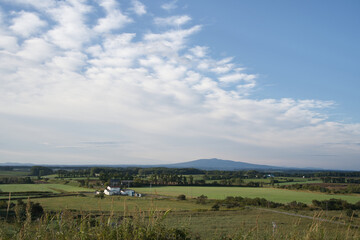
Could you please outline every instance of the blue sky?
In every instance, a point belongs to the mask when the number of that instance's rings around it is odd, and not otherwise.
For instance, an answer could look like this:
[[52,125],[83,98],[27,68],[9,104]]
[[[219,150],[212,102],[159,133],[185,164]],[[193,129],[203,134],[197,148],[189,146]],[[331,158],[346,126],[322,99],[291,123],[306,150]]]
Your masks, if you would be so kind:
[[359,81],[360,3],[356,1],[248,1],[229,0],[225,2],[198,0],[159,1],[71,0],[5,0],[0,3],[0,156],[0,162],[23,162],[55,164],[145,164],[178,162],[211,157],[263,164],[297,167],[313,167],[360,170],[360,144]]

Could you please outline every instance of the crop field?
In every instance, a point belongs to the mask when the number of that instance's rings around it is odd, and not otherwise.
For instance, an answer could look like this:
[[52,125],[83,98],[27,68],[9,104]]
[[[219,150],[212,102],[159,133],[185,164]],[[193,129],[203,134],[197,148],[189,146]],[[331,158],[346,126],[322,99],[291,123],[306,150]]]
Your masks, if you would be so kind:
[[19,192],[36,191],[40,191],[57,193],[68,192],[85,192],[94,191],[94,190],[86,188],[60,184],[1,184],[0,186],[0,190],[3,192]]
[[190,186],[192,187],[180,186],[172,187],[166,186],[168,187],[158,187],[134,188],[134,190],[141,193],[145,193],[157,195],[177,196],[181,194],[194,198],[199,196],[204,195],[211,199],[224,199],[228,196],[237,196],[253,198],[259,197],[264,198],[271,201],[282,203],[288,203],[294,201],[302,202],[308,204],[310,204],[314,199],[319,200],[324,200],[333,198],[342,199],[347,201],[351,203],[355,203],[360,201],[360,194],[348,195],[336,195],[326,194],[314,192],[296,191],[283,189],[271,188],[258,188],[236,187],[204,187]]

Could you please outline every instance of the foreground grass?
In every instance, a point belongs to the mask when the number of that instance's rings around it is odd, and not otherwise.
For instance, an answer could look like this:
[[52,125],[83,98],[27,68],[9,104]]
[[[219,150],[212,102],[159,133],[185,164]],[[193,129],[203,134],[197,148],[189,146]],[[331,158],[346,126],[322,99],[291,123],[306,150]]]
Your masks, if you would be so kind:
[[181,194],[184,194],[189,197],[197,197],[201,195],[205,195],[212,199],[224,199],[228,196],[239,196],[253,198],[257,197],[262,198],[275,202],[284,203],[288,203],[294,201],[302,202],[308,204],[310,204],[314,199],[319,200],[325,200],[333,198],[342,199],[352,203],[358,202],[360,198],[360,194],[348,195],[336,195],[313,192],[296,191],[283,189],[271,188],[259,188],[237,187],[218,187],[176,186],[167,186],[165,187],[152,187],[134,188],[136,192],[158,195],[177,196]]
[[11,224],[3,222],[0,228],[0,239],[8,240],[12,239],[25,240],[37,239],[46,240],[67,239],[71,240],[100,239],[106,239],[141,240],[145,239],[152,240],[161,240],[174,239],[181,240],[190,239],[187,232],[183,229],[169,227],[162,223],[167,213],[161,213],[153,212],[144,214],[140,212],[135,215],[130,216],[124,215],[115,215],[95,217],[91,215],[81,215],[80,217],[68,211],[64,211],[54,215],[46,215],[35,222],[31,222],[31,215],[23,222],[19,222]]
[[112,212],[108,215],[95,216],[90,214],[82,214],[66,211],[62,211],[54,215],[47,215],[41,219],[32,222],[27,220],[21,223],[10,223],[0,220],[0,238],[5,240],[12,239],[24,240],[39,239],[126,239],[156,239],[160,240],[165,239],[250,239],[302,239],[306,240],[344,239],[360,239],[359,229],[332,223],[328,223],[309,219],[305,219],[262,211],[257,209],[244,209],[235,211],[177,212],[172,213],[155,211],[138,211],[134,213],[116,213]]
[[[189,229],[192,237],[199,237],[202,239],[360,239],[360,234],[359,229],[349,227],[348,225],[343,225],[332,222],[323,222],[316,219],[315,220],[300,218],[296,216],[290,216],[279,213],[267,212],[260,209],[252,209],[246,208],[241,210],[225,211],[189,212],[177,213],[169,214],[165,221],[168,225],[179,226]],[[315,217],[325,218],[324,213],[313,213]]]
[[[195,203],[196,201],[192,199],[181,201],[174,198],[146,197],[140,198],[116,196],[107,196],[103,199],[96,198],[90,193],[77,196],[32,199],[31,201],[40,203],[48,213],[56,210],[57,214],[48,215],[44,219],[21,223],[9,223],[0,219],[0,239],[144,239],[360,239],[359,229],[350,227],[350,224],[359,225],[358,218],[353,221],[342,212],[332,212],[331,216],[324,213],[320,214],[310,211],[306,211],[307,215],[329,220],[332,222],[323,222],[316,219],[310,219],[292,215],[287,215],[285,211],[272,212],[256,208],[243,208],[232,210],[222,208],[218,211],[211,211],[212,201],[204,205]],[[341,218],[335,218],[337,214]],[[345,225],[339,224],[344,221]]]

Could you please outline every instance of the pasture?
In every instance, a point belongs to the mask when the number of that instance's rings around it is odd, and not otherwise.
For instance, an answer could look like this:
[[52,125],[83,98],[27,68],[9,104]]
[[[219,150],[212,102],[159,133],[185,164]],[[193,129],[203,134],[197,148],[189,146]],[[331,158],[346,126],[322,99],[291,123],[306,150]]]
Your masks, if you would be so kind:
[[[197,235],[203,239],[358,239],[360,235],[359,229],[351,229],[347,226],[338,224],[334,222],[325,222],[314,220],[310,218],[304,218],[297,216],[293,216],[280,213],[264,211],[261,209],[246,208],[241,210],[219,211],[193,212],[177,212],[169,215],[164,221],[171,226],[178,226],[187,228],[193,233],[194,239]],[[324,213],[317,213],[313,212],[310,216],[316,216],[321,218],[330,219],[326,217]],[[339,211],[336,216],[343,216]]]
[[31,172],[25,171],[0,171],[0,177],[20,177],[29,176],[27,175]]
[[312,192],[298,191],[274,188],[259,188],[237,187],[218,187],[178,186],[167,186],[163,187],[151,187],[133,188],[136,192],[155,195],[176,196],[183,194],[189,197],[194,198],[203,195],[207,196],[210,199],[224,199],[228,196],[237,196],[253,198],[260,197],[274,202],[287,203],[294,201],[302,202],[307,204],[311,204],[312,200],[325,200],[333,198],[342,199],[352,203],[360,201],[360,194],[348,195],[335,195]]
[[3,192],[21,192],[40,191],[57,193],[72,192],[92,192],[95,190],[86,188],[73,186],[69,185],[59,184],[1,184],[0,186],[0,190]]
[[[341,235],[346,233],[350,236],[359,236],[359,229],[351,229],[347,226],[334,222],[332,223],[313,220],[311,216],[315,216],[325,219],[335,219],[335,216],[339,217],[338,221],[349,223],[349,218],[341,211],[334,211],[328,218],[324,212],[308,211],[301,213],[310,216],[309,218],[286,214],[288,213],[281,210],[273,212],[258,208],[251,207],[232,210],[227,210],[223,208],[219,211],[211,211],[212,202],[203,205],[197,204],[192,199],[183,201],[177,200],[173,198],[147,197],[140,198],[116,196],[107,196],[103,199],[97,198],[90,194],[85,194],[85,196],[79,196],[33,199],[34,202],[39,202],[46,210],[77,210],[84,214],[105,214],[105,216],[123,216],[127,215],[136,216],[143,213],[147,214],[153,211],[171,211],[164,220],[165,224],[170,227],[175,226],[188,229],[195,240],[197,236],[203,239],[220,239],[224,236],[232,237],[238,234],[245,234],[250,239],[271,239],[273,231],[273,224],[275,224],[277,237],[281,239],[297,239],[315,226],[322,230],[312,232],[311,234],[319,234],[324,237],[319,239],[333,239],[329,237],[335,236],[340,240]],[[356,218],[351,224],[360,224]]]
[[171,209],[173,211],[183,211],[206,210],[210,209],[211,205],[208,204],[204,205],[195,204],[195,201],[180,201],[175,199],[161,198],[152,198],[144,197],[140,198],[121,196],[107,196],[103,199],[97,198],[92,194],[87,194],[86,195],[49,198],[43,198],[33,199],[32,201],[40,203],[46,210],[59,210],[70,209],[95,212],[107,212],[111,211],[118,212],[130,211],[130,212],[154,210],[159,211],[166,211]]

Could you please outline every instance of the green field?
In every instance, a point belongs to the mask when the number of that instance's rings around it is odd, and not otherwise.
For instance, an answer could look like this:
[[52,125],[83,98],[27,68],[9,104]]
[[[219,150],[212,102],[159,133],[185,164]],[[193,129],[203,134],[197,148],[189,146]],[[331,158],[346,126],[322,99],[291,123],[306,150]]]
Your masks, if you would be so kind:
[[143,211],[154,210],[165,211],[170,209],[173,211],[189,211],[203,209],[209,210],[212,206],[208,205],[201,205],[197,204],[193,201],[180,201],[175,199],[157,198],[149,198],[145,197],[139,198],[134,197],[118,196],[105,197],[104,199],[97,198],[92,194],[87,194],[84,196],[75,196],[51,198],[45,198],[33,199],[32,201],[40,203],[46,210],[57,210],[72,209],[88,211],[113,211],[117,212],[130,211],[136,211],[140,210]]
[[[165,221],[170,226],[179,226],[187,228],[192,232],[194,237],[199,236],[203,239],[295,239],[358,239],[360,234],[359,229],[349,229],[348,227],[333,223],[322,222],[310,219],[278,213],[264,211],[260,209],[246,209],[231,211],[226,211],[188,212],[190,213],[182,212],[169,214]],[[322,218],[326,218],[325,214],[318,214]],[[273,224],[276,224],[276,228],[273,233]],[[341,216],[341,212],[337,212],[337,216]],[[313,226],[313,232],[308,231]],[[318,213],[312,213],[312,217]],[[233,237],[241,235],[239,238]],[[348,237],[344,236],[348,233]],[[230,238],[222,238],[225,236]]]
[[360,195],[335,195],[312,192],[296,191],[283,189],[271,188],[258,188],[236,187],[198,187],[194,186],[188,187],[184,186],[170,187],[158,187],[134,188],[135,191],[142,193],[154,194],[172,196],[177,196],[184,193],[188,197],[197,197],[201,195],[204,195],[211,199],[224,199],[228,196],[237,196],[253,198],[259,197],[264,198],[271,201],[282,203],[286,203],[296,201],[305,203],[310,204],[312,200],[324,200],[334,198],[342,199],[347,201],[351,203],[355,203],[360,201]]
[[90,192],[94,191],[94,190],[86,188],[60,184],[1,184],[0,186],[0,190],[3,192],[19,192],[36,191],[40,191],[57,193],[66,192]]
[[[291,239],[298,239],[298,235],[304,235],[314,223],[311,217],[317,214],[317,212],[305,212],[311,219],[286,214],[284,210],[275,210],[276,212],[266,211],[266,209],[254,208],[247,208],[232,210],[210,211],[212,203],[202,205],[196,204],[194,200],[181,201],[170,198],[142,197],[144,198],[113,196],[102,199],[96,198],[89,193],[84,196],[79,196],[33,199],[34,202],[39,202],[46,210],[53,210],[76,209],[85,214],[90,211],[94,214],[114,212],[114,216],[135,215],[142,212],[155,211],[164,211],[171,210],[163,222],[170,227],[175,226],[188,229],[194,239],[201,236],[201,239],[221,239],[221,236],[233,236],[240,233],[246,235],[251,234],[246,239],[272,239],[272,233],[273,223],[277,224],[278,239],[288,239],[280,236],[291,236]],[[332,236],[335,239],[342,239],[341,234],[346,233],[350,233],[359,236],[359,229],[353,229],[334,223],[321,222],[317,221],[317,227],[322,231],[313,230],[323,238],[304,238],[307,239],[333,239]],[[349,220],[342,211],[334,211],[332,215],[341,217],[337,221],[348,222]],[[328,216],[324,213],[320,213],[319,217],[327,219],[334,219],[334,216]],[[359,224],[358,218],[353,220],[351,224]]]
[[19,171],[0,171],[0,177],[14,177],[29,176],[27,175],[31,172]]
[[283,185],[287,185],[302,184],[306,184],[317,183],[321,183],[324,181],[318,180],[313,180],[311,181],[299,181],[287,182],[275,183],[275,185],[279,184],[280,186]]

